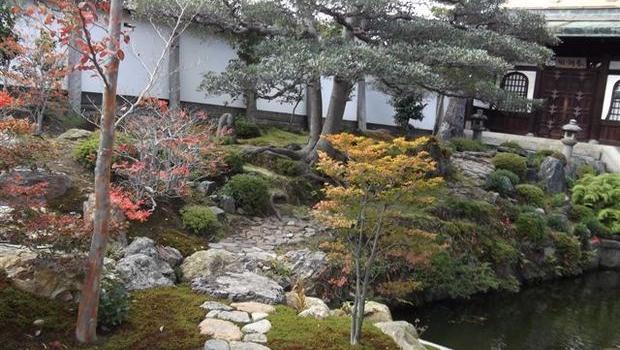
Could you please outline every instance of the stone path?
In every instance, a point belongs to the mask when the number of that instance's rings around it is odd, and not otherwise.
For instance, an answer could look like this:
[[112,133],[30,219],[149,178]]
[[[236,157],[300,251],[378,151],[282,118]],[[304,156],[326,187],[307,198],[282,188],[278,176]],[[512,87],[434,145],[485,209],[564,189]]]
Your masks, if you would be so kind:
[[272,326],[270,321],[266,319],[270,313],[275,312],[275,308],[271,305],[254,302],[233,303],[229,305],[211,301],[207,301],[200,306],[207,311],[205,319],[199,325],[200,333],[211,338],[205,342],[204,350],[269,350],[269,347],[261,344],[266,344],[268,340],[266,334],[270,331]]

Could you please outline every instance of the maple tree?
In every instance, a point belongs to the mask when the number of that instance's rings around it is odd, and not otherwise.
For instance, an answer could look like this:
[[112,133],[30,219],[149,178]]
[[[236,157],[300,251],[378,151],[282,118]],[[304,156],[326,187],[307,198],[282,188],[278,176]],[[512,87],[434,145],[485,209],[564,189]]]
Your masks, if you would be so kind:
[[[440,248],[433,234],[399,225],[397,219],[403,206],[421,205],[431,203],[432,197],[428,193],[442,184],[443,178],[431,175],[437,167],[429,152],[419,150],[431,140],[428,136],[409,141],[403,138],[397,138],[390,141],[379,141],[365,137],[345,133],[326,136],[325,140],[343,157],[335,159],[324,152],[319,152],[317,168],[332,179],[332,183],[325,186],[324,191],[325,198],[314,207],[314,214],[336,232],[347,245],[350,262],[343,267],[353,271],[353,294],[352,321],[350,341],[353,346],[360,342],[365,303],[369,285],[373,278],[375,264],[379,255],[392,254],[402,255],[407,246],[406,259],[412,263],[425,259],[429,253]],[[344,280],[334,282],[344,286]]]

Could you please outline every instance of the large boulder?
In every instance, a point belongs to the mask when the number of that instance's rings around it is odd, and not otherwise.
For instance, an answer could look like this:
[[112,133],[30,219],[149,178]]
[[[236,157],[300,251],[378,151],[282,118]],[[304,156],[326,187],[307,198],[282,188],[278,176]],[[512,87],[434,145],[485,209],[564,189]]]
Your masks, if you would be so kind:
[[304,282],[304,287],[307,293],[311,293],[315,292],[315,283],[327,265],[326,253],[319,251],[312,251],[306,248],[305,249],[289,251],[282,256],[278,258],[292,273],[289,279],[288,283],[294,283],[299,280]]
[[604,268],[611,269],[616,269],[620,270],[620,241],[602,239],[599,246],[600,266]]
[[176,279],[174,271],[167,262],[154,257],[142,254],[134,254],[123,258],[118,261],[116,267],[116,271],[124,282],[125,286],[128,290],[138,290],[166,286],[170,286],[174,285]]
[[[321,299],[313,297],[305,297],[305,309],[299,313],[299,317],[312,317],[318,319],[322,319],[330,316],[330,310],[328,306]],[[287,297],[287,303],[288,301],[288,295]]]
[[392,321],[392,316],[390,310],[388,306],[374,301],[366,301],[364,309],[364,316],[365,320],[372,323],[383,322],[387,322]]
[[226,270],[231,264],[235,262],[237,258],[234,254],[222,249],[210,249],[196,252],[185,259],[181,266],[184,281],[189,281],[201,277],[207,277],[220,274]]
[[227,272],[218,276],[200,277],[193,280],[191,284],[193,290],[197,292],[204,293],[216,298],[227,299],[234,301],[255,301],[270,304],[277,304],[283,302],[283,288],[273,280],[255,273],[249,272],[237,273],[231,272]]
[[82,129],[73,128],[66,131],[60,135],[59,134],[58,139],[68,140],[72,140],[73,141],[87,138],[91,136],[93,132],[91,131],[86,130]]
[[400,348],[404,350],[424,350],[427,348],[420,343],[416,329],[413,325],[405,321],[393,321],[389,322],[383,322],[373,324],[385,334],[391,337]]
[[31,186],[43,183],[46,184],[44,196],[41,200],[52,200],[64,196],[73,185],[71,178],[66,174],[43,169],[33,169],[25,167],[16,167],[0,176],[0,185],[2,185],[10,183],[22,186]]
[[567,189],[566,176],[563,162],[557,158],[551,157],[546,157],[541,164],[538,175],[539,178],[547,192],[552,193],[558,193],[565,192]]

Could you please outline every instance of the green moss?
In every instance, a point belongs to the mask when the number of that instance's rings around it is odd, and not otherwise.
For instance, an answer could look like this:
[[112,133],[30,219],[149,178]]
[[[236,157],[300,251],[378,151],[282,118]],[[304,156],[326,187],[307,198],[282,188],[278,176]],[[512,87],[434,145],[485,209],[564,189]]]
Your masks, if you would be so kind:
[[480,223],[487,223],[497,218],[497,208],[489,203],[484,201],[472,200],[456,198],[449,198],[443,203],[437,205],[432,211],[442,219],[464,219]]
[[535,206],[541,208],[545,208],[545,195],[544,191],[540,188],[534,185],[528,184],[523,184],[516,186],[516,190],[517,196],[520,202],[524,204]]
[[181,231],[175,230],[168,230],[159,234],[157,239],[158,243],[168,246],[171,246],[179,250],[183,256],[188,256],[192,254],[197,251],[201,250],[206,249],[207,243],[202,239],[193,235],[188,234]]
[[[72,304],[51,300],[20,291],[8,285],[0,275],[0,330],[1,348],[6,350],[31,349],[42,349],[41,344],[48,344],[53,341],[60,340],[65,344],[71,347],[72,343],[76,311]],[[38,319],[45,320],[42,326],[34,326],[33,322]],[[39,337],[33,338],[32,335],[38,330],[42,331]]]
[[518,142],[514,141],[507,141],[500,144],[500,147],[502,147],[516,151],[521,151],[525,150],[523,148]]
[[90,349],[111,350],[191,350],[202,348],[207,337],[199,334],[197,326],[204,317],[204,310],[199,307],[207,298],[203,295],[194,294],[187,286],[180,286],[145,290],[136,292],[132,295],[133,301],[128,318],[114,333],[100,340],[103,343]]
[[456,151],[463,152],[463,151],[480,152],[486,151],[487,149],[486,145],[477,140],[466,138],[454,138],[450,140],[449,146]]
[[288,131],[278,128],[272,127],[263,129],[262,135],[258,137],[250,138],[238,141],[241,142],[239,143],[260,146],[270,146],[283,147],[292,144],[302,145],[307,143],[308,139],[307,135]]
[[271,166],[272,170],[279,174],[292,177],[301,175],[304,171],[303,164],[302,166],[301,162],[285,158],[277,158],[273,160]]
[[277,311],[269,317],[273,327],[267,336],[269,340],[268,346],[273,350],[348,350],[352,349],[365,350],[395,350],[399,347],[387,336],[368,322],[364,322],[361,345],[355,347],[349,346],[350,318],[344,317],[330,317],[323,320],[318,320],[310,317],[306,318],[299,317],[293,309],[282,306],[276,306]]
[[514,153],[497,153],[493,159],[493,163],[496,169],[503,169],[508,170],[519,176],[520,179],[524,179],[526,174],[527,167],[526,158]]
[[540,214],[531,212],[525,212],[520,215],[515,223],[517,232],[522,236],[528,239],[533,242],[538,243],[544,240],[547,236],[547,228],[546,223],[544,219]]
[[184,207],[180,212],[184,227],[188,230],[198,235],[212,237],[216,236],[221,232],[222,226],[214,212],[208,206],[194,205],[190,205]]

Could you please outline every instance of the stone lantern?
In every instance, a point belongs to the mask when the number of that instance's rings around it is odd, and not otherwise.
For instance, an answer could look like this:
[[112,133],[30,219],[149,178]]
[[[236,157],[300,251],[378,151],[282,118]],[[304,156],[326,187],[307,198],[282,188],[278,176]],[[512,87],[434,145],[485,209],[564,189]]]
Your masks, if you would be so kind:
[[487,118],[482,112],[482,110],[478,109],[474,114],[470,116],[471,124],[471,128],[473,132],[473,139],[476,140],[481,141],[482,135],[482,131],[484,131],[485,130],[484,123],[487,119]]
[[574,145],[578,143],[576,137],[577,133],[583,129],[578,126],[576,119],[571,119],[568,124],[564,125],[562,129],[564,132],[564,137],[560,140],[564,145],[563,153],[569,162],[572,155]]

